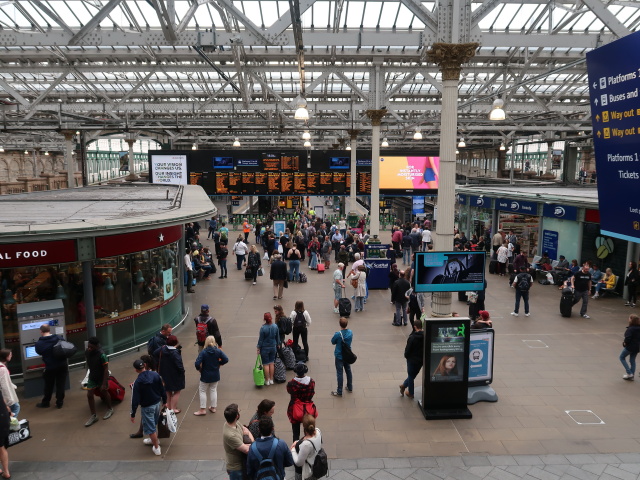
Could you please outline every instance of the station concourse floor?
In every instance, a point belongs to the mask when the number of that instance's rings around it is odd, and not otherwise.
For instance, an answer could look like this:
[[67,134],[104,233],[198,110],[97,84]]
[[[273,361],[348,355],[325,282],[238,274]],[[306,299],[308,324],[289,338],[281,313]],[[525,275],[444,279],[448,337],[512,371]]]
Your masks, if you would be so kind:
[[[338,315],[333,312],[332,267],[324,275],[308,269],[304,261],[301,270],[309,276],[306,284],[291,283],[282,300],[275,301],[267,267],[255,286],[244,280],[244,270],[238,271],[230,254],[228,279],[211,278],[196,285],[196,294],[185,294],[189,311],[185,323],[174,330],[183,347],[187,387],[180,396],[179,432],[161,441],[162,457],[155,457],[141,439],[128,438],[137,429],[140,413],[132,425],[129,416],[130,391],[111,419],[101,420],[106,408],[98,401],[99,422],[87,429],[83,426],[89,415],[85,391],[79,389],[84,370],[71,370],[71,386],[62,409],[36,409],[39,398],[21,399],[21,418],[29,419],[33,438],[9,449],[13,478],[39,479],[226,478],[222,440],[223,411],[226,404],[237,403],[241,410],[241,422],[247,423],[263,397],[276,401],[274,420],[277,435],[290,444],[293,436],[285,413],[289,398],[284,384],[255,388],[251,373],[256,357],[255,348],[263,314],[279,303],[290,313],[296,300],[303,300],[313,322],[309,331],[309,375],[316,381],[317,426],[321,429],[331,468],[330,477],[340,480],[422,478],[639,478],[640,474],[640,382],[623,381],[624,371],[618,359],[628,314],[639,311],[625,306],[620,296],[589,300],[589,319],[579,318],[577,305],[571,318],[560,317],[558,287],[534,284],[531,293],[531,316],[512,317],[514,291],[507,286],[507,277],[489,275],[486,303],[496,330],[493,386],[499,402],[470,405],[473,419],[426,421],[416,402],[400,396],[398,386],[407,375],[403,351],[411,327],[391,327],[392,309],[389,290],[371,290],[364,312],[352,314],[348,324],[354,333],[353,349],[359,357],[353,368],[354,390],[340,398],[329,395],[336,386],[332,336],[338,328]],[[218,413],[199,417],[192,415],[198,408],[198,374],[193,365],[197,352],[193,319],[205,302],[219,323],[229,363],[222,367],[218,393]],[[137,377],[131,363],[145,351],[112,357],[109,369],[124,386]],[[465,315],[468,307],[453,294],[451,309]]]

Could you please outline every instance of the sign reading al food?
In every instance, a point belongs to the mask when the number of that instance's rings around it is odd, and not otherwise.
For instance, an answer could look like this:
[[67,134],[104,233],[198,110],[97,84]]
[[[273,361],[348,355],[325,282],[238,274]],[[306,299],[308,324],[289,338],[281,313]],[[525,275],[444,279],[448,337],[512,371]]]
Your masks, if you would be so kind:
[[75,240],[61,240],[59,241],[20,243],[0,245],[0,268],[7,268],[64,263],[73,262],[77,260]]

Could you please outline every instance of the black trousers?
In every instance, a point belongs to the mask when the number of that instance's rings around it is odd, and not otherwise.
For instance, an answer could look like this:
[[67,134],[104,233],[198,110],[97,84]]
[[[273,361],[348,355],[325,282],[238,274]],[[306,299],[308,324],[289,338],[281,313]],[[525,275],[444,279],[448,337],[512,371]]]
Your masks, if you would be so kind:
[[68,366],[65,365],[54,369],[46,368],[43,374],[44,384],[44,394],[42,402],[44,404],[49,404],[53,394],[54,387],[55,385],[56,397],[56,406],[62,406],[65,396],[65,386],[68,373]]
[[304,329],[300,331],[294,330],[293,333],[293,341],[295,345],[298,345],[298,341],[301,336],[302,338],[303,348],[305,352],[307,358],[309,354],[309,350],[307,338],[308,332],[307,328],[304,328]]

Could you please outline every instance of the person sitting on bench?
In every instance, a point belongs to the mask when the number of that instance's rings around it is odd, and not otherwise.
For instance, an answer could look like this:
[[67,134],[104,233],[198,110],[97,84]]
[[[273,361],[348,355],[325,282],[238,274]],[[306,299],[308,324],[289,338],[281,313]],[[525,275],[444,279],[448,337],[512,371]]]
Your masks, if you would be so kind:
[[592,298],[596,299],[600,296],[600,292],[602,289],[609,290],[613,291],[615,287],[617,278],[612,272],[611,268],[607,268],[604,276],[595,286],[595,293]]

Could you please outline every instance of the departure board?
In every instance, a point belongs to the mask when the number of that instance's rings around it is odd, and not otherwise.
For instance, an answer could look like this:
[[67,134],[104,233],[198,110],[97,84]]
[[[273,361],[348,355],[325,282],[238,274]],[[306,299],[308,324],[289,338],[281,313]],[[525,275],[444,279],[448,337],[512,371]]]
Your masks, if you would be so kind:
[[202,172],[190,172],[189,177],[189,184],[192,185],[200,185],[201,183],[202,176]]
[[371,194],[371,172],[361,172],[363,171],[357,173],[357,194],[367,195]]
[[229,180],[228,184],[229,194],[234,195],[240,195],[242,192],[242,174],[238,172],[228,172]]
[[278,194],[275,192],[280,192],[280,173],[276,173],[270,172],[268,174],[268,190],[270,194]]
[[255,188],[255,172],[242,172],[242,194],[254,194],[256,189]]
[[268,173],[256,172],[255,175],[255,184],[254,193],[257,195],[265,195],[270,193],[268,189]]
[[282,154],[281,159],[281,169],[284,171],[293,171],[291,172],[299,171],[299,156],[293,155]]
[[281,175],[281,179],[280,192],[284,195],[289,195],[294,193],[293,188],[293,173],[283,172],[279,175]]
[[280,155],[272,153],[263,154],[263,171],[272,172],[278,172],[281,170],[281,166]]
[[333,174],[330,172],[320,172],[320,183],[319,194],[333,194]]
[[347,190],[346,179],[347,177],[346,172],[333,172],[333,194],[338,195],[344,195]]
[[315,195],[319,193],[319,178],[320,174],[317,172],[307,172],[307,184],[306,193],[310,195]]
[[228,172],[215,172],[216,184],[216,193],[220,195],[229,195],[229,177]]
[[296,194],[307,194],[307,174],[305,173],[297,172],[293,174],[294,176],[293,192]]

